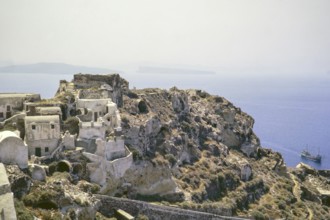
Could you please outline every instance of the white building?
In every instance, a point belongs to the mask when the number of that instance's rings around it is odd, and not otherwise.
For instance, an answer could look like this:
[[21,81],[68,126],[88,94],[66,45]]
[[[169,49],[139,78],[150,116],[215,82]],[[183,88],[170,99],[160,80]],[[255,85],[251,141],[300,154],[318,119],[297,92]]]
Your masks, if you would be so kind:
[[119,112],[116,104],[111,101],[111,99],[77,99],[77,108],[82,114],[78,116],[80,122],[79,127],[80,125],[79,134],[79,139],[95,139],[100,138],[104,139],[107,135],[114,131],[115,128],[119,128],[121,125],[121,120]]
[[39,94],[35,94],[7,93],[0,93],[0,121],[2,121],[9,118],[13,116],[16,112],[23,111],[23,105],[25,101],[38,101],[40,100],[40,96]]
[[117,121],[116,120],[112,120],[111,116],[115,115],[117,110],[117,105],[110,100],[112,99],[77,99],[76,106],[77,110],[80,110],[82,113],[82,115],[86,115],[90,114],[90,118],[81,118],[82,121],[97,121],[99,117],[103,117],[107,115],[109,112],[109,118],[106,118],[107,121],[112,121],[113,123],[117,123]]
[[51,154],[59,145],[61,137],[60,128],[60,121],[58,115],[53,115],[49,116],[25,116],[25,141],[29,148],[29,155],[42,156],[47,156]]
[[[84,152],[84,155],[92,162],[87,164],[87,168],[90,174],[91,181],[102,185],[106,184],[106,179],[110,176],[114,178],[119,178],[123,176],[128,168],[129,169],[133,162],[133,158],[132,154],[125,146],[123,137],[121,135],[121,118],[116,104],[109,98],[81,99],[78,98],[76,102],[76,107],[82,114],[76,117],[80,119],[79,128],[79,134],[78,141],[82,141],[88,143],[91,139],[95,139],[96,148],[95,152]],[[112,88],[101,87],[101,92],[106,92]],[[93,96],[97,97],[98,93]]]
[[5,164],[16,164],[21,168],[27,168],[28,164],[28,148],[21,138],[15,133],[11,131],[3,131],[1,132],[0,133],[0,162],[4,163]]

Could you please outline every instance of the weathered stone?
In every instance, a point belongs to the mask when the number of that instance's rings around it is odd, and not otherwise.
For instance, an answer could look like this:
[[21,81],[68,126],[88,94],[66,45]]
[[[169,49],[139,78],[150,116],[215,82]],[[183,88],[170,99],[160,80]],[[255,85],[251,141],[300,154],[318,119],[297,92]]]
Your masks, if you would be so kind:
[[30,191],[31,183],[31,178],[19,169],[19,167],[14,165],[12,165],[6,167],[8,175],[8,178],[10,182],[11,187],[11,191],[14,193],[14,197],[20,199]]
[[302,170],[305,174],[305,175],[309,174],[316,175],[317,173],[317,171],[315,169],[308,165],[303,163],[299,163],[296,167],[298,169]]
[[36,164],[32,164],[34,165],[29,166],[29,168],[31,175],[32,179],[40,181],[45,181],[46,179],[46,173],[45,169],[41,166]]
[[240,165],[241,176],[241,180],[246,181],[250,180],[250,179],[252,175],[252,166],[251,168],[250,164],[246,163],[244,163]]
[[17,164],[21,169],[27,168],[28,162],[28,147],[18,135],[13,132],[9,131],[3,131],[1,132],[0,133],[0,162],[4,163],[5,164]]

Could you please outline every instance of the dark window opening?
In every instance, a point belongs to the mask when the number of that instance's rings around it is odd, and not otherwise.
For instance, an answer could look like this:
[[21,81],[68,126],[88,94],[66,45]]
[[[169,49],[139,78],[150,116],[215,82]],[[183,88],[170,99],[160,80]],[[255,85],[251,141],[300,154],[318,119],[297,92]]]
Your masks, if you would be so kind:
[[49,147],[45,147],[45,152],[49,152]]
[[36,156],[40,157],[41,155],[41,148],[37,147],[36,149],[35,147],[35,156]]
[[0,118],[3,118],[4,117],[4,113],[2,112],[0,112]]
[[55,125],[53,124],[51,124],[51,129],[54,129],[55,127]]
[[36,125],[32,125],[32,129],[35,130],[36,129]]
[[9,106],[7,106],[7,111],[11,111],[11,107]]

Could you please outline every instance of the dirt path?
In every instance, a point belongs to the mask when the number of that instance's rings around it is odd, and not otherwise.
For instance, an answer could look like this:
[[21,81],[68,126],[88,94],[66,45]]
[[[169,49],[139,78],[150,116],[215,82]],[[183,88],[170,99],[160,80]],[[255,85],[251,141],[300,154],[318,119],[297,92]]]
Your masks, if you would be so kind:
[[[298,202],[302,201],[301,200],[301,192],[300,188],[299,183],[296,176],[290,173],[290,176],[294,183],[293,192],[294,196],[296,197]],[[307,210],[309,214],[308,213],[308,218],[309,220],[313,220],[314,214],[313,216],[313,211],[304,203]]]

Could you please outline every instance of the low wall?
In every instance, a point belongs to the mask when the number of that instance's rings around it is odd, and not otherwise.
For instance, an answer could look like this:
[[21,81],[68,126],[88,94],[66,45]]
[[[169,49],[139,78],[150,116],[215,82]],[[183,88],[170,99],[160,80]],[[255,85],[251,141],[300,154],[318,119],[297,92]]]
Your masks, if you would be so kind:
[[105,196],[101,195],[97,195],[98,199],[100,199],[101,203],[98,211],[104,215],[109,217],[114,215],[114,210],[121,209],[125,211],[134,216],[141,214],[146,215],[151,220],[178,220],[176,219],[185,220],[243,220],[244,218],[221,216],[213,214],[201,212],[182,209],[173,207],[157,205],[152,204],[145,202],[127,199]]
[[[112,174],[115,178],[119,178],[123,176],[124,176],[125,172],[130,168],[133,163],[133,156],[131,152],[129,152],[129,154],[125,157],[116,159],[112,161],[107,161],[106,166],[108,171],[112,173]],[[127,148],[126,150],[128,150]]]
[[11,189],[7,174],[4,166],[1,162],[0,165],[0,219],[3,220],[16,220],[16,211],[14,205],[14,199],[13,194],[11,191]]

